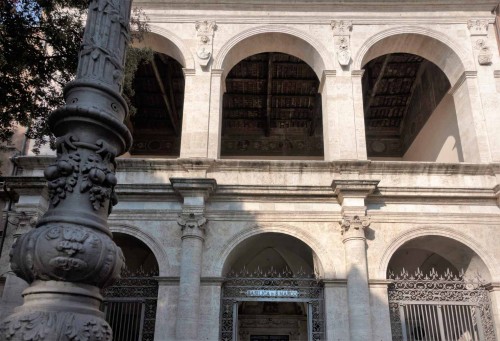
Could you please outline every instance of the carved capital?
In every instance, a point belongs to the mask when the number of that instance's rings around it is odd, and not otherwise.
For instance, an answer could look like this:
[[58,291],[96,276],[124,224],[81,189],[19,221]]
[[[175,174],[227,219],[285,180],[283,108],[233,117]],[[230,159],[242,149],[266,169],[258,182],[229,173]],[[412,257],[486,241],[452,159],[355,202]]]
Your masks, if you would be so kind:
[[190,229],[197,229],[204,230],[207,220],[204,215],[203,209],[198,207],[194,208],[190,207],[185,207],[182,212],[179,216],[177,222],[181,227],[184,232],[186,229],[188,234]]
[[471,36],[486,36],[488,32],[488,28],[489,24],[488,20],[484,19],[470,19],[472,20],[468,20],[467,25],[468,28]]
[[334,36],[341,35],[350,35],[351,32],[353,27],[352,21],[344,20],[336,21],[338,20],[333,20],[330,25],[333,31]]
[[340,222],[342,234],[344,238],[344,243],[348,239],[352,237],[363,238],[364,240],[365,236],[364,230],[370,225],[370,221],[368,217],[364,216],[356,216],[358,215],[350,217],[345,215]]
[[13,233],[14,241],[20,236],[28,232],[36,226],[38,219],[37,213],[31,212],[25,212],[9,212],[7,219],[9,225],[9,229],[14,231]]
[[198,59],[199,64],[203,67],[206,67],[210,61],[212,57],[213,51],[213,40],[214,34],[217,28],[215,21],[197,21],[195,25],[197,41],[197,47],[196,52]]

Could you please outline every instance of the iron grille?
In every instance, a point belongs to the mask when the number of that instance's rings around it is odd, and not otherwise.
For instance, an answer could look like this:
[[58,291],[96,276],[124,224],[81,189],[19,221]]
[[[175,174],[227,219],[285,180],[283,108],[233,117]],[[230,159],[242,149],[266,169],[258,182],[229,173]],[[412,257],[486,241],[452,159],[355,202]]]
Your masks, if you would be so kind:
[[419,340],[454,341],[492,341],[496,340],[489,294],[481,280],[465,279],[463,275],[455,275],[449,270],[440,275],[433,268],[429,274],[425,275],[419,269],[412,275],[403,269],[401,275],[390,274],[391,283],[388,289],[392,336],[394,341],[415,341]]
[[121,274],[122,278],[118,280],[111,286],[102,291],[104,299],[102,309],[105,313],[106,319],[113,329],[114,333],[113,341],[154,341],[154,336],[158,290],[158,284],[156,280],[153,276],[157,275],[158,271],[146,272],[140,269],[135,272],[131,272],[126,270]]

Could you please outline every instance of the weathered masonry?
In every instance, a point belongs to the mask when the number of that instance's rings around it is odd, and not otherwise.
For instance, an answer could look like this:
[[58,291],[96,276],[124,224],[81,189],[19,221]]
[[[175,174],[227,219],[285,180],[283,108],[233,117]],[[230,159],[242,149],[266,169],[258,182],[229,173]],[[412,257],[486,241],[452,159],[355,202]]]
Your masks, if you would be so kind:
[[[134,83],[136,116],[126,118],[121,104],[108,110],[123,119],[76,119],[64,125],[54,118],[54,129],[60,136],[59,157],[82,168],[93,187],[61,197],[43,180],[55,162],[53,152],[12,157],[13,173],[7,177],[0,198],[4,206],[0,271],[3,277],[0,317],[19,316],[16,307],[37,297],[57,288],[72,297],[82,295],[93,302],[93,315],[100,308],[118,340],[168,340],[281,341],[500,340],[500,68],[497,0],[362,1],[208,0],[136,0],[149,16],[150,31],[141,45],[155,50],[153,62],[139,66]],[[35,262],[46,277],[36,278],[18,251],[14,252],[14,266],[29,274],[24,280],[9,272],[9,252],[16,239],[29,250],[27,233],[35,234],[46,229],[40,241],[78,243],[90,248],[91,233],[116,253],[115,274],[109,265],[85,278],[62,276],[63,269],[50,273],[50,260]],[[75,212],[83,225],[88,217],[103,223],[82,235],[43,227],[71,219],[65,212]],[[105,192],[112,187],[120,200],[106,219],[111,198],[86,197],[100,186]],[[5,340],[17,340],[18,334],[33,340],[24,321],[19,328],[0,326]],[[118,273],[120,258],[112,243],[122,248],[126,266],[121,279],[107,287],[107,280]],[[100,105],[119,92],[118,86],[111,82]],[[61,249],[67,259],[74,259],[80,250],[75,245],[74,253]],[[94,81],[83,72],[80,90]],[[65,169],[48,180],[70,179]],[[70,97],[67,108],[85,104],[85,98],[73,104]],[[129,128],[134,141],[129,145],[125,126]]]

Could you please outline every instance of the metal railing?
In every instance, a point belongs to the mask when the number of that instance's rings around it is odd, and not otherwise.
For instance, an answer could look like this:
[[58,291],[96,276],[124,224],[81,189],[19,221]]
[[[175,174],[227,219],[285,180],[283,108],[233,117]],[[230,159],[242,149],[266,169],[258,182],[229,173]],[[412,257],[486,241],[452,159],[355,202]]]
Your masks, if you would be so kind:
[[448,270],[442,275],[433,270],[425,276],[418,268],[416,273],[411,275],[404,270],[399,276],[391,275],[392,282],[389,287],[389,303],[391,318],[391,328],[394,341],[492,341],[496,340],[489,294],[480,280],[465,279],[463,275],[456,275]]
[[142,340],[144,323],[145,307],[145,300],[142,299],[116,298],[105,299],[103,303],[103,310],[105,314],[105,318],[108,322],[114,331],[113,340],[116,341],[137,341]]

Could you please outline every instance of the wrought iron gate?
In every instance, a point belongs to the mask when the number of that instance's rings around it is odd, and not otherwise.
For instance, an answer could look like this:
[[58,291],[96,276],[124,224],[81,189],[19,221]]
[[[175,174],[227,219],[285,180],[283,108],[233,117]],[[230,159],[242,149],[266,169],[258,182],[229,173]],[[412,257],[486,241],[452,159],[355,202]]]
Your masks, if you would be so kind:
[[448,271],[440,275],[433,269],[427,276],[418,269],[413,276],[404,270],[398,276],[390,275],[392,282],[389,287],[389,302],[391,321],[391,330],[394,341],[434,340],[439,341],[496,341],[490,302],[489,294],[480,280],[466,280],[462,275],[458,276]]
[[308,333],[308,340],[313,341],[324,340],[324,298],[323,283],[313,275],[308,276],[302,272],[294,274],[288,269],[278,272],[272,268],[265,272],[258,269],[251,273],[244,269],[237,273],[232,271],[227,275],[222,288],[221,311],[220,337],[222,341],[238,341],[238,303],[248,301],[303,302],[307,303]]
[[113,341],[154,341],[154,336],[155,322],[158,291],[158,284],[153,276],[157,275],[157,272],[146,273],[140,269],[137,272],[133,273],[126,271],[121,274],[122,278],[116,281],[114,285],[105,289],[103,293],[104,299],[102,310],[104,311],[106,319],[111,326],[114,332]]

